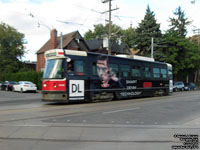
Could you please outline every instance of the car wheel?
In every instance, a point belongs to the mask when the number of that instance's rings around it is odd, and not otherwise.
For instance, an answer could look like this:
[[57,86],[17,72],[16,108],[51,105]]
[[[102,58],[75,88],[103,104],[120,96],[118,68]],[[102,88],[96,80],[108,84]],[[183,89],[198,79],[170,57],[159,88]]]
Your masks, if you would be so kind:
[[22,94],[24,92],[22,87],[20,91]]

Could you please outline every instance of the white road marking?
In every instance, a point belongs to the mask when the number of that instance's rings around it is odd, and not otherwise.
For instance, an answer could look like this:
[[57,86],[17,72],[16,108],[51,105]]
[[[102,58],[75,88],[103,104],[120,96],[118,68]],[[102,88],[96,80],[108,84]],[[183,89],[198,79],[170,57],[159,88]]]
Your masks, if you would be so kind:
[[104,114],[108,114],[115,113],[119,112],[128,111],[139,109],[141,108],[139,107],[135,107],[137,108],[125,109],[117,110],[105,112],[102,113]]

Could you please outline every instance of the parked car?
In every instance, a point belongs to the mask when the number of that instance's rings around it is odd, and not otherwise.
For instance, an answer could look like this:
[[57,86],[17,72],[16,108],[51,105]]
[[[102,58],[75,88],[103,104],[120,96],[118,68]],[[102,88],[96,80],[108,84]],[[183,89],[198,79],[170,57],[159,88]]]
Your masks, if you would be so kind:
[[184,88],[185,91],[196,90],[197,88],[195,84],[191,82],[187,84],[186,85]]
[[176,81],[175,83],[174,81],[173,87],[173,91],[184,91],[184,87],[185,87],[184,83],[181,81]]
[[1,90],[12,91],[13,91],[13,86],[18,82],[12,81],[5,81],[2,83]]
[[17,91],[18,91],[22,93],[27,91],[31,91],[36,92],[37,88],[37,86],[33,83],[29,81],[19,81],[18,83],[14,85],[14,89],[12,90]]

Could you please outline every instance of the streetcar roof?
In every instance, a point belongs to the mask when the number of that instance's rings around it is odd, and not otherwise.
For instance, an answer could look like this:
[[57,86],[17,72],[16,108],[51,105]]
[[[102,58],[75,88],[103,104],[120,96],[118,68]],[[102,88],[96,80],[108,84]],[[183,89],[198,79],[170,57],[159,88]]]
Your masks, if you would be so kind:
[[65,58],[64,53],[67,55],[83,56],[87,56],[87,52],[83,51],[70,50],[66,49],[65,50],[61,49],[51,49],[53,50],[49,50],[45,52],[45,58],[48,59],[64,58]]
[[88,54],[97,55],[105,55],[110,57],[117,58],[132,60],[135,60],[143,62],[149,62],[163,64],[167,64],[169,66],[171,65],[164,62],[159,62],[154,60],[153,58],[140,56],[130,55],[131,56],[125,55],[119,55],[115,56],[106,54],[103,54],[91,52],[81,51],[65,49],[64,50],[62,49],[51,49],[53,50],[49,50],[45,52],[45,58],[48,59],[65,58],[67,57],[65,56],[64,55],[64,51],[66,55],[81,56],[88,56]]
[[118,55],[115,55],[118,57],[127,58],[141,60],[154,62],[155,61],[154,58],[147,57],[136,55],[127,55],[122,54]]

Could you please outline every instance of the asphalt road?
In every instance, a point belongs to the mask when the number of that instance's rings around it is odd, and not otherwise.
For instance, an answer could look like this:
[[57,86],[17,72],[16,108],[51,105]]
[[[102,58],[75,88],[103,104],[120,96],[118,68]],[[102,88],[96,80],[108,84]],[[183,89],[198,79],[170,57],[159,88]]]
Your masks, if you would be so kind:
[[[187,136],[185,139],[191,139],[192,136],[195,136],[189,144],[190,145],[195,144],[199,145],[200,126],[200,91],[177,92],[170,96],[143,98],[131,100],[127,100],[93,103],[58,104],[47,103],[41,102],[41,93],[20,93],[0,91],[0,150],[30,150],[82,150],[106,149],[111,150],[146,150],[144,149],[155,150],[159,149],[166,150],[183,147],[181,148],[184,149],[184,138],[180,139],[178,135]],[[199,149],[198,147],[192,147],[195,149]]]
[[1,91],[0,89],[0,104],[3,104],[14,103],[18,105],[20,105],[24,103],[30,103],[41,102],[41,97],[42,97],[40,93],[41,92],[31,93],[23,93],[8,91]]

